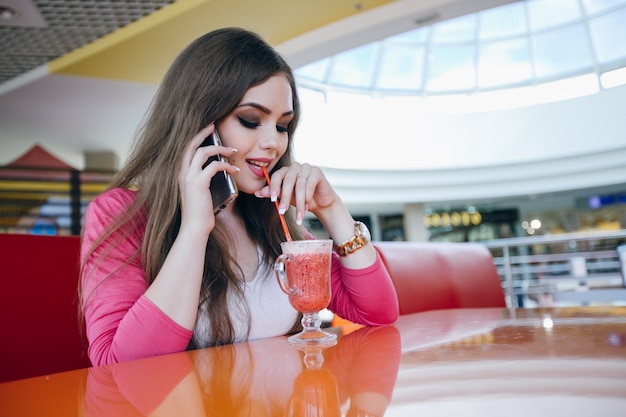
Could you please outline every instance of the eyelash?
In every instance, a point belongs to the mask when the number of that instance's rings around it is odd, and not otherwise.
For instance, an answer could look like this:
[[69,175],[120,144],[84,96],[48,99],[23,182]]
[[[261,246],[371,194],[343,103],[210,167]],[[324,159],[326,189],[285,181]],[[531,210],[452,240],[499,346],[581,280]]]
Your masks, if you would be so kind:
[[256,127],[260,126],[260,123],[258,122],[253,122],[247,121],[247,120],[240,117],[238,117],[239,120],[242,125],[247,128],[252,129],[256,128]]
[[[260,126],[260,122],[251,122],[241,117],[237,117],[242,125],[247,128],[252,129],[256,128],[256,127]],[[279,133],[286,133],[290,130],[286,127],[278,126],[277,124],[276,128]]]

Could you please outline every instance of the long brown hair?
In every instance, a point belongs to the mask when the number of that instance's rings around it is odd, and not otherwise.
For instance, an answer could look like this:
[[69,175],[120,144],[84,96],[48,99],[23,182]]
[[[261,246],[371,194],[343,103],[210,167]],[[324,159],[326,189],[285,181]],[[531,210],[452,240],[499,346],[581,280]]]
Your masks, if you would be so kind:
[[[239,28],[224,28],[207,33],[190,44],[175,60],[167,72],[147,113],[127,161],[108,188],[136,188],[138,192],[133,202],[96,242],[83,260],[83,265],[99,245],[103,245],[109,239],[102,256],[115,245],[116,239],[124,239],[131,229],[145,223],[145,233],[140,253],[130,254],[128,262],[140,256],[148,285],[152,283],[162,266],[179,231],[181,215],[179,189],[177,179],[185,146],[202,128],[214,121],[218,122],[234,109],[248,89],[265,81],[276,74],[285,74],[292,88],[294,117],[288,127],[289,146],[274,169],[293,163],[292,139],[298,122],[300,107],[292,70],[281,56],[256,34]],[[218,216],[206,249],[205,263],[198,314],[207,314],[211,324],[211,334],[205,336],[211,346],[234,342],[233,326],[227,306],[227,294],[230,290],[241,296],[242,273],[228,249],[229,235]],[[250,237],[262,248],[265,264],[271,264],[280,253],[280,243],[285,240],[275,208],[267,199],[259,199],[241,192],[233,207],[243,218]],[[286,214],[293,239],[303,239],[303,231],[297,227],[291,210]],[[83,306],[87,295],[81,294]],[[190,348],[197,347],[192,340]]]

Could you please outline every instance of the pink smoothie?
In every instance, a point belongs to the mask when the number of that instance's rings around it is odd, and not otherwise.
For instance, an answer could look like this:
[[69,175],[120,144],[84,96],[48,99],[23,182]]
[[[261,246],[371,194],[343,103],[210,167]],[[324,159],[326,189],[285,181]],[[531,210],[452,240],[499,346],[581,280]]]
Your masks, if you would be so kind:
[[289,286],[292,290],[289,296],[290,302],[295,309],[303,313],[314,313],[327,307],[330,301],[331,296],[330,281],[330,265],[331,257],[326,254],[311,254],[300,254],[292,255],[290,260],[285,263],[285,271],[289,282]]

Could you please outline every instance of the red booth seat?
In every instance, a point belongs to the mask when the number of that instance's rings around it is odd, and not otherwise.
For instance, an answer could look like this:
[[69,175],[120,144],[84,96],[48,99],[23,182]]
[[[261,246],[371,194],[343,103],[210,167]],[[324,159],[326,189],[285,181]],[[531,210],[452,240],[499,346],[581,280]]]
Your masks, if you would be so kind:
[[91,366],[86,351],[87,343],[82,339],[78,316],[77,291],[78,273],[79,237],[70,237],[0,234],[0,332],[2,339],[0,346],[0,382],[42,375]]
[[486,247],[477,243],[394,242],[373,242],[387,267],[398,294],[400,313],[401,315],[430,310],[443,309],[489,307],[506,307],[506,302],[499,275],[494,265],[492,255]]

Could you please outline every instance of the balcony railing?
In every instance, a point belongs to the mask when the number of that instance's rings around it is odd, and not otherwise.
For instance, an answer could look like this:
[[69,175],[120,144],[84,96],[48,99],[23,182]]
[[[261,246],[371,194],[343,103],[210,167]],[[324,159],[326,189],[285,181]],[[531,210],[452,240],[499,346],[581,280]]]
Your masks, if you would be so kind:
[[626,287],[625,283],[626,265],[626,229],[613,231],[599,231],[500,239],[482,243],[490,249],[494,257],[494,262],[502,279],[503,287],[507,296],[507,303],[512,307],[528,307],[562,305],[586,305],[598,303],[626,304]]

